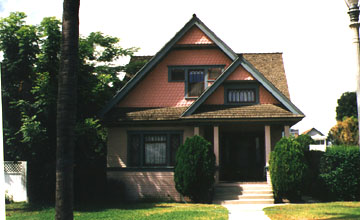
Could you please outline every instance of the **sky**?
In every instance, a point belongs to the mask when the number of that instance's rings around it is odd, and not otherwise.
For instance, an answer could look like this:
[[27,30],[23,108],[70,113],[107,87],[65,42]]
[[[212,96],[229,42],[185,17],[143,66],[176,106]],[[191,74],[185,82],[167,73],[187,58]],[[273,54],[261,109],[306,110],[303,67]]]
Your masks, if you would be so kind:
[[[191,18],[194,13],[222,40],[237,53],[255,53],[282,52],[291,100],[307,117],[293,127],[301,132],[314,127],[326,135],[331,127],[335,125],[337,100],[344,92],[356,90],[356,52],[352,43],[352,32],[349,27],[349,21],[348,10],[343,0],[304,0],[300,1],[290,0],[194,0],[171,1],[167,0],[104,0],[100,1],[84,0],[80,4],[80,34],[86,36],[91,32],[99,31],[107,35],[114,36],[121,39],[120,45],[125,48],[132,47],[141,48],[135,55],[153,55],[161,49]],[[39,24],[44,17],[54,16],[61,19],[62,13],[62,0],[0,0],[0,18],[8,17],[10,12],[21,11],[27,14],[27,24]]]

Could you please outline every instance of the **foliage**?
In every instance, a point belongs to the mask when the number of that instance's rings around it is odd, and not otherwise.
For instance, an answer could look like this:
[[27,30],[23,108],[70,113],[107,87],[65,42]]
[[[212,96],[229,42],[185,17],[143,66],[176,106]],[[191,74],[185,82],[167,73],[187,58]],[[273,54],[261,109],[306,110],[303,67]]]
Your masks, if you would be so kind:
[[307,173],[308,168],[305,157],[303,148],[298,141],[292,137],[288,138],[283,138],[275,145],[275,149],[271,152],[270,159],[270,171],[274,194],[276,200],[286,198],[290,200],[295,201],[300,200],[301,194],[302,196],[303,187]]
[[201,203],[211,202],[212,192],[214,182],[215,166],[215,156],[211,148],[211,144],[200,136],[197,135],[190,138],[187,138],[185,142],[178,150],[176,156],[175,172],[174,175],[175,186],[178,192],[185,196],[188,196],[192,201],[197,202],[203,202]]
[[343,117],[353,117],[357,118],[357,106],[356,93],[354,92],[344,92],[338,100],[338,105],[336,108],[336,119],[337,121],[341,121],[345,118]]
[[[199,219],[222,220],[228,219],[228,211],[225,207],[218,205],[183,204],[177,203],[135,203],[125,204],[119,203],[105,204],[102,202],[97,204],[86,204],[75,207],[74,215],[75,219],[81,220],[96,219],[110,220],[115,219],[131,219],[135,220],[139,219],[160,220],[165,220],[170,219],[174,220],[193,219]],[[6,219],[10,220],[21,219],[32,219],[45,220],[52,219],[55,211],[53,207],[43,206],[35,206],[24,203],[14,203],[12,204],[6,205]]]
[[320,177],[323,181],[329,192],[328,195],[331,200],[360,200],[360,152],[358,146],[333,146],[329,148],[328,147],[325,153],[321,159],[320,170]]
[[357,118],[353,117],[344,117],[344,121],[337,121],[336,125],[330,129],[328,136],[328,140],[332,142],[332,144],[337,145],[357,145],[359,136],[358,129],[358,122]]
[[301,135],[297,136],[295,140],[299,143],[301,148],[303,148],[304,153],[305,152],[309,151],[309,147],[310,145],[315,143],[315,141],[310,137],[312,136],[308,135],[303,134]]
[[[60,26],[61,22],[53,17],[46,18],[37,26],[27,25],[25,21],[26,15],[21,12],[14,12],[8,17],[0,20],[0,50],[3,54],[2,73],[2,83],[4,139],[4,156],[6,160],[28,160],[28,165],[30,192],[30,203],[36,195],[40,195],[39,200],[52,200],[54,196],[55,182],[56,117],[56,107],[57,103],[60,43],[61,35]],[[131,56],[138,48],[122,48],[119,44],[119,38],[107,36],[99,32],[94,32],[85,37],[81,37],[79,41],[79,57],[77,117],[76,127],[75,172],[84,173],[76,169],[86,169],[86,165],[93,164],[105,167],[105,151],[106,131],[96,119],[96,115],[104,105],[125,82],[118,77],[121,71],[126,71],[125,66],[116,63],[117,59],[123,56]],[[103,187],[95,186],[91,191],[98,191]],[[34,172],[39,169],[45,172]]]
[[355,220],[360,219],[360,203],[356,202],[332,202],[330,203],[322,203],[300,204],[295,204],[278,206],[268,207],[264,209],[266,215],[270,218],[274,220],[286,220],[291,219],[295,220],[312,219],[340,219]]

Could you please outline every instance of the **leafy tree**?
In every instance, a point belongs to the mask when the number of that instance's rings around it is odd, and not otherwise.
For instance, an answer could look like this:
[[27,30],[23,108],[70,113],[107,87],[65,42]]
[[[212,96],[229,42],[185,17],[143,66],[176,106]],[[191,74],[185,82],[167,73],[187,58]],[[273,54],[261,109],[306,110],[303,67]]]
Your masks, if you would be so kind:
[[343,121],[338,121],[336,125],[330,129],[328,136],[328,140],[332,142],[332,144],[337,145],[357,145],[358,143],[358,134],[359,136],[358,129],[358,121],[356,117],[344,117]]
[[[53,201],[55,186],[56,117],[56,105],[57,101],[61,31],[60,26],[61,22],[53,17],[44,19],[38,26],[25,25],[25,13],[11,13],[9,17],[0,20],[0,50],[4,55],[3,69],[2,73],[4,121],[4,155],[6,160],[28,160],[28,190],[30,202],[42,201]],[[124,85],[125,81],[118,78],[119,72],[128,70],[123,66],[115,63],[116,59],[122,56],[132,55],[138,48],[123,49],[119,44],[119,38],[107,36],[99,32],[95,32],[79,39],[78,78],[78,95],[75,136],[75,170],[77,178],[75,184],[76,191],[85,195],[104,188],[97,186],[91,179],[94,175],[104,177],[105,163],[106,129],[102,127],[95,115],[120,87]],[[92,173],[88,172],[91,167]]]
[[343,117],[357,117],[357,106],[356,93],[354,92],[344,92],[338,100],[338,105],[336,108],[336,119],[337,121],[341,121],[345,118]]

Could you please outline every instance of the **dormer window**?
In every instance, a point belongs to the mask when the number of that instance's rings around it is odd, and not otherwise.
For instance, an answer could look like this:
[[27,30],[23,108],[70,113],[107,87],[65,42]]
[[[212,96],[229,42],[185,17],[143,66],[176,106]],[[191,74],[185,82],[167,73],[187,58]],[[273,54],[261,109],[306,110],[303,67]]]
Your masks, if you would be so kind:
[[229,83],[224,85],[225,90],[224,88],[225,93],[224,95],[225,101],[224,99],[225,104],[234,105],[248,105],[257,104],[259,101],[259,85],[255,83],[251,83],[243,82],[239,82]]
[[207,66],[169,66],[169,70],[168,79],[169,82],[185,82],[185,98],[196,98],[201,95],[202,92],[208,87],[209,83],[214,81],[220,76],[224,69],[225,65],[211,65]]

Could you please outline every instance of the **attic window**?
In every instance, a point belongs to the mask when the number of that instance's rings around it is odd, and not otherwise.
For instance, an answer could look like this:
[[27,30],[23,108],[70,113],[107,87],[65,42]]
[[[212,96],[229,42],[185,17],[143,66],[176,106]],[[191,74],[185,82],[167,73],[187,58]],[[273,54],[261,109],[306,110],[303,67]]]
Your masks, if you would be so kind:
[[224,84],[224,93],[225,91],[224,98],[225,98],[224,102],[225,104],[234,105],[251,105],[259,103],[259,84],[257,83],[252,83],[238,82],[236,83],[228,83]]
[[231,103],[254,103],[255,101],[255,90],[251,89],[232,89],[228,90],[228,102]]
[[169,81],[184,81],[185,79],[185,71],[184,69],[174,68],[175,69],[171,69],[169,75]]
[[169,66],[168,77],[168,82],[185,82],[185,98],[195,98],[199,96],[210,84],[208,83],[216,80],[216,79],[224,70],[225,65],[211,65],[207,66]]

